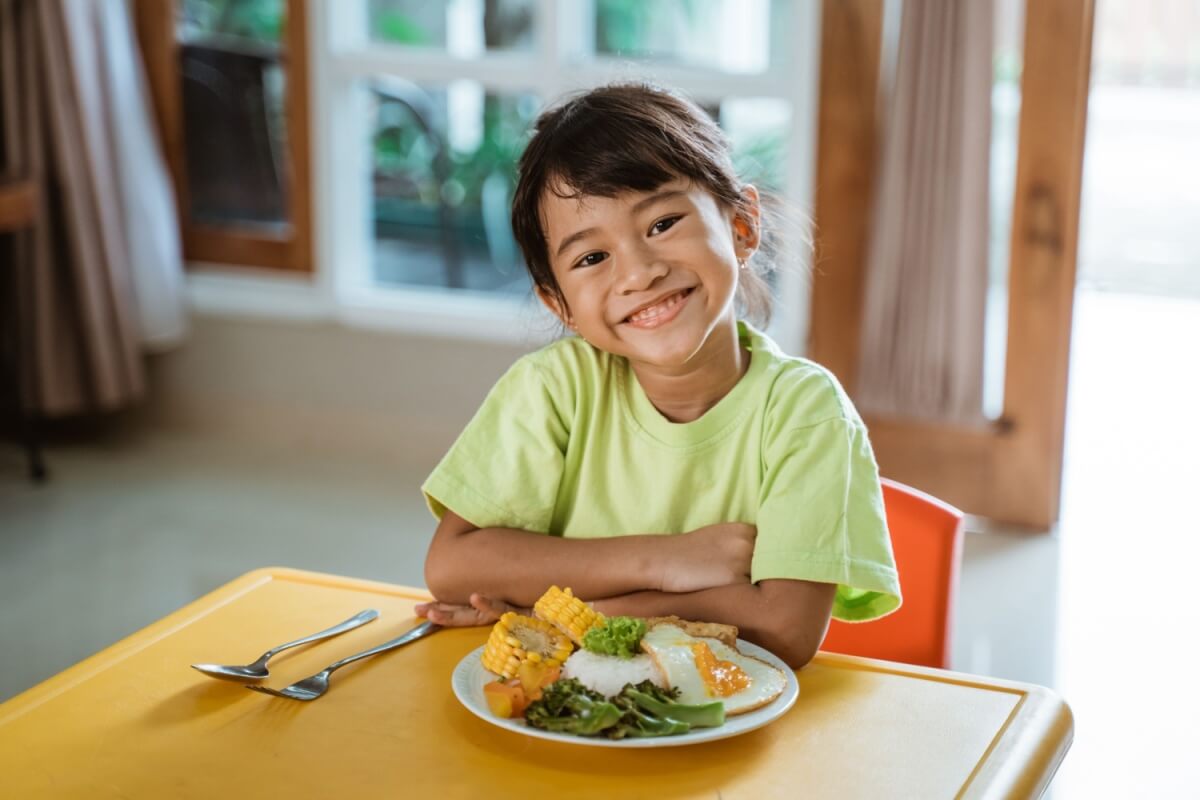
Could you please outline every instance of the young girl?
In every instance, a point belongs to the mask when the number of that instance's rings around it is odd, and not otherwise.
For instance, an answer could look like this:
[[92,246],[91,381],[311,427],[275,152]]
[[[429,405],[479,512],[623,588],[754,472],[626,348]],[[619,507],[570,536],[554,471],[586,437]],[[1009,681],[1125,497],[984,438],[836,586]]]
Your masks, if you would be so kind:
[[575,334],[520,359],[497,383],[478,412],[422,487],[437,524],[424,571],[435,602],[419,605],[417,613],[443,625],[488,625],[511,607],[528,608],[552,584],[568,586],[606,615],[667,616],[737,625],[742,635],[799,668],[819,647],[830,619],[867,620],[892,611],[901,603],[876,466],[863,423],[831,373],[808,360],[791,357],[740,316],[764,317],[765,283],[750,266],[763,236],[758,192],[737,180],[722,131],[698,106],[666,91],[637,84],[595,89],[543,114],[521,161],[511,217],[539,299]]

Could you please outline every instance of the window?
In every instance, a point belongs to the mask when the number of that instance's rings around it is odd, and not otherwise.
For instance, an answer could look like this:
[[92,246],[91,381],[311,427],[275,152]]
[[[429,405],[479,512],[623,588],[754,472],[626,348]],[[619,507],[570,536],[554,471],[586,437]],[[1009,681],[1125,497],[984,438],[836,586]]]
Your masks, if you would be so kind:
[[1200,128],[1200,5],[1186,0],[1155,0],[1139,4],[1128,0],[1104,0],[1097,5],[1084,177],[1084,213],[1081,230],[1078,281],[1085,287],[1115,292],[1200,298],[1200,242],[1195,223],[1200,217],[1200,196],[1196,191],[1200,169],[1195,150]]
[[310,234],[307,6],[305,0],[133,0],[135,18],[165,152],[176,189],[185,257],[190,261],[262,267],[306,273],[312,270]]
[[285,167],[287,149],[285,48],[282,36],[286,23],[286,10],[282,0],[256,0],[239,4],[214,0],[182,0],[176,7],[185,137],[184,149],[190,220],[201,224],[259,226],[272,230],[287,223],[288,171]]
[[[392,315],[394,322],[424,330],[503,335],[496,323],[532,320],[530,286],[508,222],[517,159],[533,121],[543,106],[568,92],[622,79],[649,79],[683,90],[708,110],[729,133],[742,174],[777,195],[789,208],[810,211],[819,4],[768,0],[355,0],[313,5],[315,100],[316,207],[322,266],[340,303]],[[772,332],[792,351],[800,349],[806,303],[806,262],[776,276],[780,302]]]

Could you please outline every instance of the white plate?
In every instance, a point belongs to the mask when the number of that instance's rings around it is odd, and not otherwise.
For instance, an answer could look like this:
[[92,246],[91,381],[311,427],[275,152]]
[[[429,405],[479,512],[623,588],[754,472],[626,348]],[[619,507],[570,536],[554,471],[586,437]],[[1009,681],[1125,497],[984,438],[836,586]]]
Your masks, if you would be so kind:
[[787,680],[784,690],[773,702],[759,709],[736,716],[728,717],[724,725],[713,728],[698,728],[679,735],[644,738],[609,739],[603,736],[587,737],[547,731],[529,726],[521,719],[505,719],[493,715],[487,705],[483,690],[484,685],[498,678],[481,665],[482,646],[472,651],[459,662],[452,675],[452,687],[457,698],[473,714],[494,725],[527,736],[572,744],[621,748],[654,748],[686,745],[732,737],[765,726],[787,712],[795,703],[799,695],[799,685],[793,671],[780,659],[761,647],[739,639],[736,646],[741,652],[768,662],[783,671]]

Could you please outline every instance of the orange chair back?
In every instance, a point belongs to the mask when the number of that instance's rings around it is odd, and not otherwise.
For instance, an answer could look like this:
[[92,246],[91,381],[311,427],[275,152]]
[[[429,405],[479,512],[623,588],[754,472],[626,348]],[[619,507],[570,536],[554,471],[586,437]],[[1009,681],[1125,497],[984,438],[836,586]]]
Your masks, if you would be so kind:
[[884,504],[903,597],[902,606],[890,615],[870,622],[856,623],[832,621],[821,650],[942,668],[949,668],[953,615],[959,579],[963,533],[963,513],[942,501],[899,483],[884,479],[882,483]]

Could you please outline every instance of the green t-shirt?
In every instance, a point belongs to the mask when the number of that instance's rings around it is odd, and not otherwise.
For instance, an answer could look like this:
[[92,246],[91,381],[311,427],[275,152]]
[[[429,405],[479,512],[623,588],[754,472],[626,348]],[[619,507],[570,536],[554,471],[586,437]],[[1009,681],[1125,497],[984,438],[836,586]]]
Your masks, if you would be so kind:
[[422,487],[431,511],[439,520],[447,507],[477,527],[505,527],[574,538],[654,533],[677,534],[720,522],[745,522],[758,527],[750,579],[795,579],[839,584],[832,615],[839,619],[862,622],[898,608],[900,595],[876,465],[863,423],[833,375],[813,362],[783,354],[767,336],[739,322],[740,341],[752,352],[749,370],[726,396],[696,421],[674,424],[661,415],[647,398],[626,359],[597,350],[579,337],[565,338],[518,360],[496,384],[477,413]]

